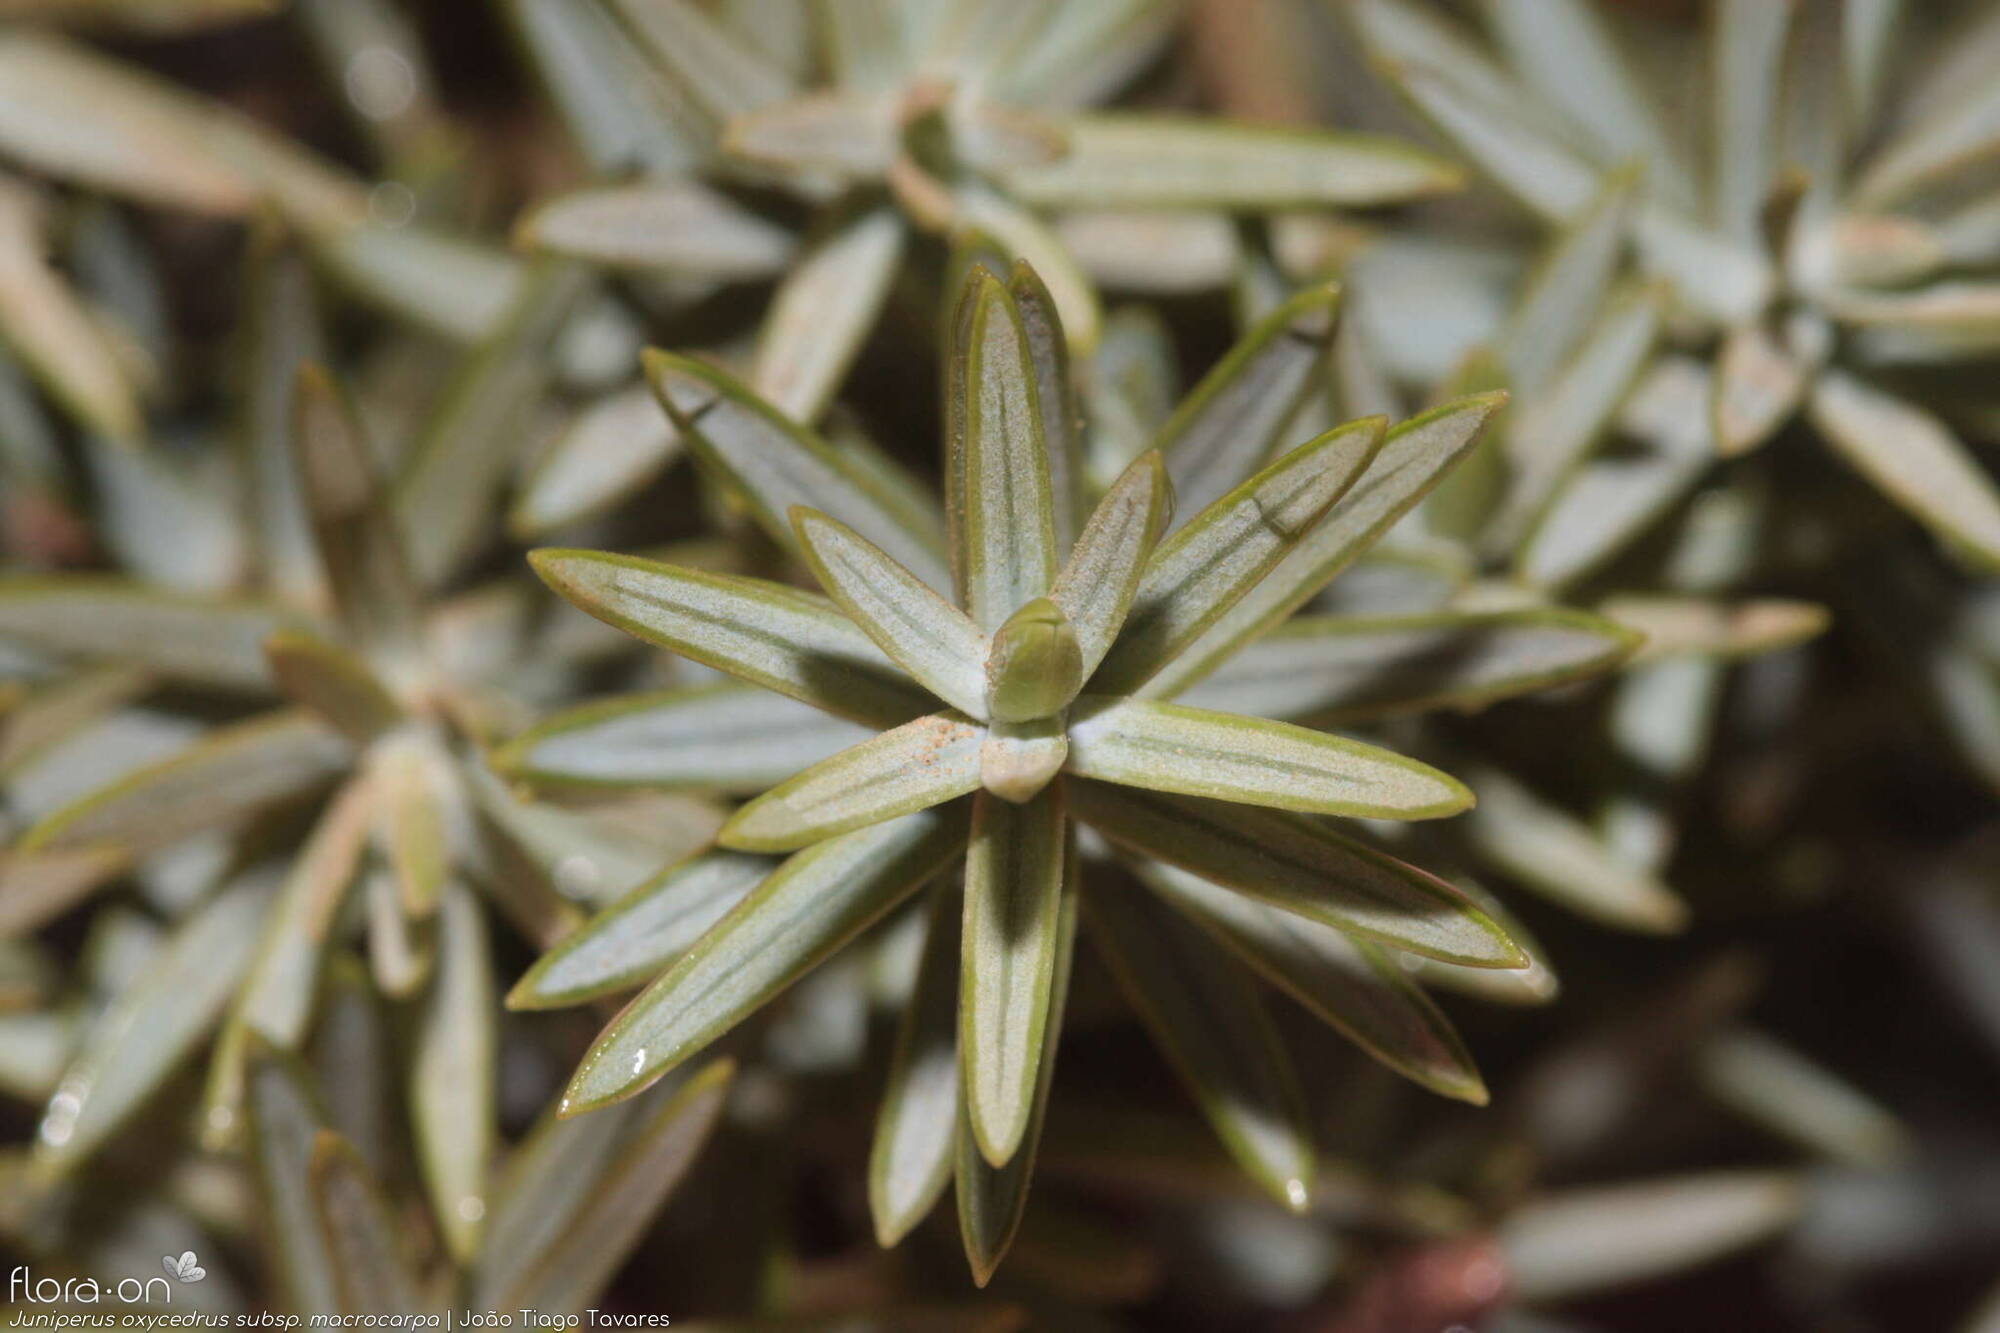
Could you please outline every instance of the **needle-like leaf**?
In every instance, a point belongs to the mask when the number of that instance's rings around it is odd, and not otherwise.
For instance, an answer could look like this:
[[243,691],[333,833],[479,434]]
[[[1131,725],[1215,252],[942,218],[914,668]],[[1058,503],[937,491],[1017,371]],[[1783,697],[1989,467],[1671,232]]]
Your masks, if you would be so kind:
[[1054,298],[1039,273],[1019,259],[1009,269],[1007,284],[1021,317],[1034,366],[1053,506],[1054,548],[1059,559],[1073,547],[1084,518],[1088,490],[1082,450],[1081,420],[1070,369],[1069,351]]
[[1952,546],[1967,553],[1982,569],[2000,568],[2000,495],[1946,425],[1925,409],[1842,373],[1828,373],[1818,378],[1808,403],[1812,420],[1833,447],[1883,491]]
[[596,1298],[641,1240],[657,1212],[687,1175],[700,1151],[722,1119],[735,1070],[734,1062],[723,1058],[695,1073],[654,1116],[635,1128],[584,1199],[583,1205],[540,1254],[507,1256],[517,1266],[512,1282],[497,1299],[507,1308],[579,1313]]
[[495,995],[485,920],[469,889],[454,883],[442,894],[438,964],[414,1040],[410,1081],[413,1126],[420,1164],[439,1227],[452,1254],[463,1264],[476,1253],[481,1222],[486,1212],[487,1172],[496,1139],[498,1038]]
[[854,529],[932,587],[947,586],[936,531],[913,519],[903,506],[831,448],[719,370],[696,360],[649,350],[643,363],[655,392],[698,457],[745,499],[761,526],[781,547],[797,549],[791,510],[801,505],[817,509]]
[[778,858],[728,851],[711,851],[671,866],[635,888],[560,941],[524,974],[507,996],[508,1008],[541,1009],[578,1004],[634,987],[660,974],[780,865]]
[[1068,866],[1057,912],[1047,1015],[1042,1027],[1042,1047],[1035,1062],[1037,1071],[1028,1122],[1016,1149],[1003,1167],[989,1164],[972,1127],[969,1108],[961,1110],[954,1164],[961,1237],[976,1284],[985,1287],[1012,1244],[1024,1212],[1054,1073],[1073,960],[1079,898],[1074,831],[1066,837]]
[[[1138,871],[1149,886],[1269,980],[1392,1069],[1443,1095],[1479,1104],[1487,1102],[1487,1092],[1465,1048],[1448,1020],[1409,977],[1401,963],[1383,947],[1219,886],[1188,872],[1155,862],[1145,862]],[[1511,977],[1515,972],[1480,969],[1478,974]]]
[[1306,128],[1262,126],[1156,114],[1094,114],[1061,121],[1070,150],[1052,162],[1002,173],[1014,192],[1029,203],[1058,208],[1184,208],[1259,211],[1299,208],[1362,207],[1407,201],[1454,190],[1463,183],[1459,169],[1434,154],[1387,137]]
[[582,610],[641,639],[840,716],[875,725],[896,725],[931,710],[931,702],[893,667],[875,644],[827,601],[785,585],[738,576],[711,574],[603,552],[545,549],[529,555],[535,570],[552,588]]
[[1801,1182],[1789,1172],[1719,1172],[1557,1194],[1528,1203],[1508,1216],[1497,1235],[1518,1292],[1525,1300],[1559,1301],[1685,1269],[1763,1240],[1793,1222],[1804,1204]]
[[1528,960],[1488,915],[1446,882],[1298,815],[1183,796],[1157,794],[1109,784],[1077,780],[1067,784],[1074,814],[1117,844],[1322,923],[1412,953],[1470,965],[1507,968],[1524,966]]
[[242,877],[191,915],[111,1006],[96,1019],[44,1112],[36,1138],[35,1161],[50,1175],[69,1172],[97,1151],[168,1077],[219,1016],[252,953],[270,896],[269,880],[253,875]]
[[1328,509],[1359,478],[1382,444],[1382,422],[1375,418],[1339,427],[1296,449],[1221,497],[1153,551],[1118,638],[1089,683],[1093,692],[1110,695],[1135,693],[1215,624],[1309,534]]
[[1366,472],[1269,572],[1147,685],[1148,696],[1170,698],[1213,670],[1241,645],[1280,623],[1317,592],[1424,495],[1473,447],[1486,420],[1506,401],[1504,394],[1492,393],[1456,400],[1391,429],[1367,465]]
[[40,204],[25,187],[9,179],[0,179],[0,337],[81,426],[127,445],[136,444],[144,428],[137,391],[106,332],[70,288],[48,265]]
[[[894,209],[885,204],[836,218],[791,266],[777,288],[760,330],[750,381],[771,404],[796,422],[815,422],[835,394],[876,321],[898,269],[907,241],[906,227]],[[825,503],[825,497],[806,497],[814,503]]]
[[1069,729],[1068,770],[1084,777],[1136,787],[1310,813],[1389,819],[1429,819],[1459,813],[1470,806],[1473,796],[1459,782],[1434,768],[1387,750],[1282,722],[1155,701],[1086,695],[1078,701]]
[[339,1297],[333,1311],[345,1316],[404,1317],[423,1307],[416,1282],[405,1257],[406,1241],[397,1228],[381,1188],[353,1146],[333,1131],[322,1129],[314,1136],[309,1167],[309,1195],[332,1265]]
[[294,1308],[331,1312],[338,1304],[336,1257],[329,1249],[313,1205],[310,1171],[315,1137],[326,1128],[323,1115],[301,1069],[283,1056],[261,1051],[251,1057],[246,1086],[250,1142],[248,1159],[260,1198],[281,1283]]
[[1297,1075],[1250,976],[1194,927],[1128,886],[1117,886],[1085,897],[1084,914],[1092,940],[1129,999],[1238,1164],[1285,1208],[1302,1213],[1308,1204],[1316,1162]]
[[237,994],[231,1018],[248,1026],[277,1049],[295,1050],[305,1036],[323,956],[365,847],[373,792],[365,780],[350,781],[331,800],[288,874],[263,931],[245,982]]
[[1280,444],[1301,403],[1325,374],[1339,310],[1340,288],[1331,284],[1306,289],[1263,317],[1191,391],[1162,428],[1155,443],[1165,459],[1176,502],[1189,517],[1197,515],[1263,467]]
[[767,278],[783,272],[796,247],[787,232],[694,180],[670,179],[586,189],[561,196],[537,207],[515,229],[516,246],[613,267],[688,273],[713,282]]
[[763,689],[726,682],[674,690],[626,695],[564,710],[511,740],[491,757],[496,770],[536,784],[601,788],[690,789],[749,794],[761,793],[813,764],[870,737],[872,730]]
[[408,549],[411,566],[428,587],[458,573],[491,535],[496,497],[524,449],[558,363],[551,349],[588,287],[587,273],[578,265],[550,261],[525,275],[491,327],[481,331],[477,347],[460,363],[420,426],[409,454],[395,480],[393,503]]
[[877,1115],[870,1162],[869,1200],[879,1245],[892,1248],[929,1212],[950,1178],[961,1113],[961,1080],[956,1050],[961,927],[959,897],[948,880],[934,888],[925,915],[925,935],[914,987],[902,1010],[886,1088]]
[[1003,282],[981,265],[970,269],[959,300],[948,386],[948,500],[956,577],[962,601],[978,628],[991,633],[1025,603],[1046,593],[1055,578],[1057,554],[1041,395],[1045,387],[1037,382],[1040,369],[1018,307]]
[[1466,834],[1490,861],[1525,884],[1573,910],[1612,927],[1654,933],[1671,933],[1684,925],[1687,911],[1679,899],[1650,873],[1622,863],[1580,821],[1547,804],[1512,779],[1495,771],[1482,771],[1471,780],[1480,804],[1466,822]]
[[1557,607],[1480,613],[1446,612],[1410,617],[1355,618],[1298,616],[1249,644],[1181,698],[1196,707],[1324,724],[1446,707],[1475,710],[1494,701],[1601,674],[1632,655],[1640,637],[1618,620]]
[[720,1036],[901,901],[963,850],[966,835],[963,812],[951,808],[919,812],[827,840],[791,857],[715,925],[670,970],[623,1010],[585,1055],[562,1100],[563,1113],[570,1116],[628,1097]]
[[528,475],[508,516],[508,527],[516,537],[532,537],[609,509],[666,469],[679,454],[684,440],[647,386],[634,383],[581,407]]
[[60,578],[19,577],[0,580],[0,637],[64,657],[132,663],[188,683],[263,693],[273,688],[262,647],[265,638],[286,625],[285,613],[257,602],[173,592],[111,578],[68,576]]
[[1663,299],[1657,291],[1637,291],[1614,300],[1595,321],[1570,358],[1533,397],[1525,399],[1508,419],[1505,442],[1514,473],[1505,506],[1495,521],[1498,543],[1511,546],[1545,513],[1559,487],[1601,439],[1619,407],[1638,380],[1658,334],[1663,314]]
[[1016,804],[983,792],[976,797],[966,871],[959,1032],[959,1051],[969,1123],[983,1157],[995,1167],[1006,1165],[1020,1147],[1034,1112],[1038,1063],[1044,1056],[1044,1027],[1049,1020],[1066,853],[1066,812],[1061,786],[1050,786],[1026,803]]
[[302,795],[341,772],[351,756],[349,745],[312,716],[287,709],[217,729],[181,753],[143,767],[45,817],[20,839],[22,851],[55,851],[109,844],[135,854],[161,847],[200,830],[225,826],[265,808]]
[[1720,0],[1712,7],[1709,36],[1712,70],[1714,169],[1711,196],[1715,222],[1722,230],[1744,240],[1756,240],[1760,213],[1769,191],[1779,135],[1777,110],[1786,40],[1795,5],[1790,0]]
[[972,791],[980,785],[980,759],[985,730],[953,714],[933,714],[895,728],[828,758],[741,807],[717,835],[721,845],[744,852],[791,852],[826,838],[932,807]]
[[987,717],[986,636],[974,622],[890,556],[845,525],[803,505],[793,510],[792,520],[802,554],[824,590],[845,610],[852,621],[917,681],[947,703],[974,718]]
[[1161,455],[1150,450],[1132,463],[1106,493],[1090,517],[1048,596],[1066,615],[1076,635],[1083,680],[1089,678],[1114,643],[1138,588],[1150,552],[1170,520],[1173,498]]
[[1539,390],[1570,355],[1604,301],[1625,246],[1640,180],[1637,169],[1614,174],[1586,210],[1572,223],[1530,276],[1499,340],[1511,385],[1525,395]]

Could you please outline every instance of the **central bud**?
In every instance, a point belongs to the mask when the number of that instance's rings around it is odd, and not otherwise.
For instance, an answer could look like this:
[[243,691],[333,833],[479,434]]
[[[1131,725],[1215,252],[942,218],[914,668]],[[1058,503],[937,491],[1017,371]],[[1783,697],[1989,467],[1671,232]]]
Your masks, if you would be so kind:
[[994,634],[987,660],[989,731],[981,753],[981,783],[995,795],[1018,804],[1035,796],[1059,772],[1069,753],[1063,713],[1082,685],[1082,656],[1072,624],[1057,603],[1043,596],[1021,606]]
[[1022,723],[1053,717],[1069,704],[1082,686],[1082,655],[1074,629],[1062,609],[1051,599],[1043,596],[1024,604],[995,631],[987,660],[988,714],[995,722]]

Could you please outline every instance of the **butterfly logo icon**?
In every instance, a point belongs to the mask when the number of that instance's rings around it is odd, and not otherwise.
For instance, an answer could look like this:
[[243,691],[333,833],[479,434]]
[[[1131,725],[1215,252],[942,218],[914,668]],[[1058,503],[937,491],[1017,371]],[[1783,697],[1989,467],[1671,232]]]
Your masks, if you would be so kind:
[[206,1270],[199,1265],[196,1254],[191,1250],[183,1252],[178,1258],[168,1255],[162,1257],[162,1264],[167,1273],[183,1284],[199,1282],[206,1276]]

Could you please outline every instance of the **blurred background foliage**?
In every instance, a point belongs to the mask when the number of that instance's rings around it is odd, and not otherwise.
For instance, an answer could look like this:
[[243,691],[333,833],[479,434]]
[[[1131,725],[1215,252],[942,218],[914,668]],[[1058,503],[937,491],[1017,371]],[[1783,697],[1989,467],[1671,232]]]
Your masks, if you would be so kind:
[[[215,1311],[542,1307],[669,1313],[678,1327],[1407,1330],[2000,1329],[2000,841],[2000,602],[2000,410],[2000,8],[1984,0],[1070,0],[8,0],[0,24],[0,1268],[116,1279],[194,1249],[208,1277],[173,1294]],[[529,546],[585,546],[812,585],[747,488],[677,431],[640,368],[649,345],[720,363],[900,507],[935,508],[950,301],[969,263],[1031,262],[1062,321],[1093,489],[1172,427],[1170,409],[1293,294],[1338,280],[1338,324],[1286,326],[1310,350],[1296,380],[1241,407],[1256,462],[1342,421],[1510,390],[1475,451],[1305,609],[1331,626],[1315,690],[1276,709],[1438,764],[1479,795],[1470,814],[1360,832],[1486,901],[1534,965],[1489,971],[1392,956],[1441,1006],[1448,1101],[1327,1029],[1354,1016],[1280,995],[1263,1007],[1298,1076],[1311,1198],[1289,1210],[1230,1158],[1174,1064],[1193,1017],[1139,1016],[1106,954],[1078,947],[1030,1203],[991,1285],[973,1286],[950,1205],[884,1250],[869,1196],[869,1148],[926,928],[922,902],[891,916],[639,1099],[564,1121],[552,1109],[620,992],[671,960],[663,944],[567,1009],[505,999],[547,950],[712,841],[737,799],[782,778],[699,730],[719,694],[667,694],[651,726],[545,752],[600,699],[737,687],[578,614],[529,574]],[[332,371],[293,419],[303,360]]]

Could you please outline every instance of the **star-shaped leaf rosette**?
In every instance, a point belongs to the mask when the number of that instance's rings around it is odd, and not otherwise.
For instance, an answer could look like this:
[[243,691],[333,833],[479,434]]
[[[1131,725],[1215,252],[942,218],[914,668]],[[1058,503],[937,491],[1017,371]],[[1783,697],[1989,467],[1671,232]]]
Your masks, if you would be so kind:
[[[719,850],[667,870],[544,956],[509,997],[520,1008],[578,1003],[657,977],[601,1034],[566,1091],[570,1115],[626,1098],[708,1045],[872,923],[935,882],[927,941],[878,1124],[871,1194],[880,1239],[891,1244],[919,1221],[955,1172],[967,1252],[982,1283],[998,1264],[1020,1215],[1052,1071],[1077,913],[1238,1162],[1286,1204],[1306,1206],[1314,1155],[1294,1079],[1243,962],[1402,1072],[1444,1094],[1482,1102],[1485,1089],[1447,1022],[1404,974],[1406,957],[1471,969],[1523,969],[1530,960],[1488,910],[1443,880],[1377,850],[1320,817],[1425,820],[1464,811],[1472,800],[1459,781],[1407,756],[1302,726],[1198,706],[1202,687],[1254,699],[1259,675],[1293,706],[1310,674],[1343,675],[1301,648],[1338,625],[1290,617],[1465,456],[1503,395],[1465,397],[1389,430],[1381,417],[1348,422],[1280,454],[1275,448],[1326,363],[1338,292],[1309,289],[1272,314],[1226,357],[1086,513],[1087,477],[1054,306],[1030,268],[969,263],[952,320],[946,371],[946,522],[891,493],[716,369],[676,355],[649,356],[651,382],[704,464],[809,568],[825,593],[599,552],[543,549],[531,558],[551,588],[597,617],[781,697],[724,685],[576,709],[517,739],[495,761],[532,782],[653,781],[762,791],[722,828]],[[1611,633],[1579,675],[1618,660],[1630,637]],[[1131,872],[1081,878],[1082,861],[1118,862]],[[1196,510],[1175,527],[1174,494]]]

